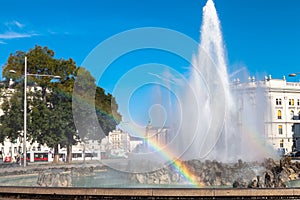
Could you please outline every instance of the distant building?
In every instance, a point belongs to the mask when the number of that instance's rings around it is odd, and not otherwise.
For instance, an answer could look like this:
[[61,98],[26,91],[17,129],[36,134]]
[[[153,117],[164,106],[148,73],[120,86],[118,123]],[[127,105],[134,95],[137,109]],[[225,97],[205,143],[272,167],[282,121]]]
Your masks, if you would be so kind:
[[120,149],[124,150],[125,152],[129,152],[130,148],[130,138],[128,133],[124,132],[121,130],[114,130],[110,132],[109,131],[108,138],[109,143],[111,143],[111,149],[119,150]]
[[145,139],[144,143],[146,148],[151,148],[151,146],[161,147],[161,148],[166,145],[167,145],[170,139],[170,137],[171,129],[167,127],[154,127],[149,123],[146,128],[145,136],[144,140]]
[[116,158],[118,157],[127,158],[127,153],[130,152],[130,147],[131,143],[130,142],[130,138],[129,134],[121,130],[114,130],[110,132],[109,132],[108,136],[107,136],[101,140],[100,148],[101,150],[101,157],[102,159],[109,158]]

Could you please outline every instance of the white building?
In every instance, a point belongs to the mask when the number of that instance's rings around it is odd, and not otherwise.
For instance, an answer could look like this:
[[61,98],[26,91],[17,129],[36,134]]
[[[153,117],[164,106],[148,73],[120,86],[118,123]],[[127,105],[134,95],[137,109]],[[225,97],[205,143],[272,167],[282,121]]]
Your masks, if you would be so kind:
[[109,132],[108,136],[108,140],[111,145],[111,149],[117,150],[120,149],[124,150],[125,152],[129,152],[130,148],[130,138],[128,133],[124,132],[121,130],[116,130]]
[[[264,131],[263,135],[276,150],[280,149],[285,151],[285,153],[292,151],[293,140],[293,136],[292,127],[294,123],[300,123],[300,82],[287,82],[285,78],[281,79],[272,79],[270,75],[270,77],[265,77],[265,80],[261,81],[255,81],[255,78],[249,78],[249,83],[241,83],[237,80],[234,81],[233,87],[241,93],[246,93],[248,100],[254,104],[262,104],[265,111],[261,110],[261,114],[263,115],[264,125]],[[241,100],[237,100],[239,109],[243,110],[243,102],[239,102]],[[257,96],[261,95],[261,97]]]
[[145,147],[148,148],[154,145],[162,148],[163,147],[168,144],[170,135],[170,128],[166,127],[154,127],[150,124],[148,124],[146,128],[145,137]]
[[102,159],[107,158],[116,158],[118,157],[127,158],[127,153],[130,152],[130,138],[129,134],[121,130],[114,130],[110,132],[109,132],[108,136],[107,136],[101,140],[101,146],[100,144],[101,153],[101,157]]

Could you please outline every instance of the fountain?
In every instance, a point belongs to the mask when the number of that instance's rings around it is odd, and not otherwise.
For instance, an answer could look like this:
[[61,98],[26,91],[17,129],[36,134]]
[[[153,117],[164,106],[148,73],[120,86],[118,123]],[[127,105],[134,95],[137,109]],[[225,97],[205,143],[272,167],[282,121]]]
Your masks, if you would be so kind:
[[[264,115],[265,101],[263,92],[258,89],[253,94],[255,99],[249,98],[247,92],[242,90],[236,91],[230,86],[226,63],[225,52],[220,23],[214,4],[212,0],[208,0],[203,10],[203,21],[201,29],[201,42],[198,49],[198,54],[193,56],[190,76],[187,84],[181,97],[181,102],[180,107],[176,110],[181,110],[180,120],[181,124],[175,132],[170,142],[166,147],[162,147],[156,152],[151,152],[151,157],[160,158],[162,153],[169,158],[176,158],[153,170],[155,172],[137,173],[135,177],[139,183],[146,183],[150,184],[157,183],[164,184],[179,183],[191,186],[232,186],[233,181],[241,187],[239,182],[234,180],[252,180],[255,177],[265,176],[264,168],[256,161],[263,161],[265,158],[274,157],[275,153],[265,141],[264,135],[260,135],[264,130]],[[155,149],[157,149],[155,141],[151,142]],[[257,182],[264,183],[258,177]],[[248,187],[248,181],[243,186]],[[258,183],[254,187],[260,187]],[[253,102],[259,102],[257,105]]]
[[[265,141],[263,134],[264,112],[264,95],[259,90],[255,91],[254,97],[261,103],[255,104],[248,97],[245,91],[232,91],[229,81],[223,39],[218,17],[213,0],[208,0],[203,10],[203,22],[201,28],[201,36],[197,54],[193,56],[189,76],[186,80],[187,84],[173,95],[179,102],[175,108],[156,99],[161,99],[162,91],[156,86],[155,92],[152,96],[157,97],[148,111],[153,119],[153,126],[158,126],[158,131],[150,137],[146,136],[144,149],[137,153],[130,153],[129,158],[120,162],[115,162],[108,160],[101,160],[104,164],[116,170],[133,174],[129,179],[133,180],[140,184],[152,185],[156,184],[184,186],[221,185],[231,186],[233,181],[239,176],[245,179],[251,179],[258,175],[263,177],[264,169],[256,161],[262,161],[266,158],[273,157],[274,153]],[[172,133],[167,144],[161,144],[155,136],[161,134],[160,130],[165,130],[166,122],[178,125],[171,127]],[[170,79],[168,84],[163,85],[167,91],[170,87]],[[169,97],[168,101],[173,102]]]
[[[263,129],[264,103],[263,94],[256,92],[254,97],[260,100],[259,104],[255,105],[247,99],[247,95],[243,92],[233,92],[230,84],[220,23],[213,0],[208,0],[203,9],[203,20],[201,28],[200,46],[187,37],[169,30],[148,28],[128,31],[115,36],[100,44],[87,58],[83,66],[93,66],[99,70],[95,77],[101,77],[107,67],[122,55],[137,50],[151,48],[174,52],[185,59],[190,61],[191,55],[188,50],[196,50],[197,54],[192,57],[189,76],[180,78],[185,84],[181,85],[177,82],[169,79],[170,75],[179,75],[177,71],[159,64],[145,64],[131,69],[119,79],[115,86],[113,93],[121,104],[122,114],[129,118],[129,122],[133,121],[128,110],[130,99],[139,88],[148,86],[154,83],[156,87],[149,97],[154,98],[148,112],[154,124],[149,124],[149,132],[145,134],[145,129],[137,131],[140,137],[144,137],[144,147],[140,152],[130,152],[128,158],[118,162],[110,160],[101,160],[101,163],[115,170],[141,175],[133,178],[149,184],[161,183],[152,172],[158,172],[158,176],[165,177],[164,183],[170,183],[171,177],[180,182],[198,186],[201,181],[195,170],[189,167],[189,160],[197,160],[201,162],[208,160],[213,161],[212,165],[209,163],[204,166],[218,166],[220,162],[231,164],[240,159],[244,162],[262,161],[263,158],[274,157],[269,149],[268,144],[264,143]],[[73,115],[80,133],[87,132],[81,127],[86,127],[86,124],[80,124],[82,120],[80,113]],[[165,134],[166,126],[171,130],[168,136],[168,142],[161,143],[157,139],[161,133]],[[153,79],[149,79],[145,74],[151,74],[163,81],[158,82]],[[170,93],[168,98],[164,98],[163,89]],[[151,132],[151,126],[158,126],[156,133]],[[95,122],[88,122],[93,126],[98,123],[95,116]],[[110,52],[115,44],[116,54]],[[155,74],[163,71],[166,77]],[[169,42],[160,39],[168,36]],[[125,131],[131,134],[131,130],[125,127]],[[74,104],[73,109],[82,106]],[[232,166],[225,166],[226,169],[233,169]],[[99,62],[99,54],[104,58]],[[153,179],[149,183],[143,179]],[[161,102],[163,98],[169,102]],[[175,105],[168,105],[176,101]],[[143,77],[142,81],[137,77]],[[76,84],[74,91],[76,96]],[[174,43],[170,41],[179,41]]]
[[[254,105],[251,99],[243,92],[233,92],[229,82],[224,46],[220,24],[213,0],[208,0],[203,10],[203,21],[201,29],[201,42],[198,48],[198,53],[193,56],[192,63],[190,67],[190,75],[187,79],[187,85],[172,97],[179,99],[178,107],[163,107],[156,100],[149,113],[153,116],[153,122],[159,124],[160,128],[164,128],[166,121],[181,122],[174,126],[168,143],[163,145],[150,138],[146,138],[147,146],[146,150],[136,153],[131,153],[128,159],[116,160],[102,160],[101,163],[108,167],[98,166],[99,172],[93,172],[86,177],[74,176],[74,169],[61,172],[49,173],[40,173],[37,184],[44,186],[46,181],[53,180],[55,187],[58,183],[56,176],[64,180],[59,182],[65,186],[71,185],[69,178],[73,178],[73,186],[84,187],[199,187],[208,186],[245,187],[284,186],[283,182],[288,180],[295,179],[300,172],[300,165],[293,165],[288,159],[277,164],[271,159],[263,161],[264,158],[268,158],[273,156],[267,144],[263,143],[263,136],[259,135],[263,130],[263,116],[264,104]],[[256,91],[255,98],[264,103],[264,96],[260,91]],[[170,115],[172,112],[172,118],[165,119],[165,115]],[[158,98],[162,99],[161,94],[155,94]],[[173,100],[167,98],[169,102]],[[160,93],[158,88],[156,92]],[[174,111],[178,111],[177,115]],[[164,88],[169,89],[169,86]]]
[[[182,126],[179,132],[184,136],[183,140],[187,142],[187,150],[184,154],[184,158],[189,159],[197,158],[202,160],[205,159],[216,160],[224,162],[233,162],[239,159],[248,161],[261,160],[266,157],[273,156],[269,146],[263,142],[265,141],[264,135],[258,135],[264,132],[263,126],[264,120],[264,106],[266,102],[264,98],[264,94],[258,90],[254,94],[259,103],[254,104],[248,100],[245,92],[234,93],[229,83],[229,76],[227,70],[226,57],[220,23],[214,4],[213,0],[208,0],[203,10],[203,21],[201,29],[201,43],[199,47],[197,56],[193,57],[191,72],[190,83],[183,101],[183,118]],[[254,144],[249,144],[249,138],[254,137]],[[238,105],[237,101],[242,101],[242,105]],[[257,149],[263,149],[258,154]]]
[[[180,122],[180,125],[173,127],[174,133],[171,138],[169,144],[162,146],[155,144],[155,141],[151,141],[153,148],[149,154],[143,154],[143,161],[155,157],[157,162],[167,162],[175,158],[185,160],[195,159],[204,160],[215,160],[225,162],[235,162],[239,159],[246,161],[260,161],[267,157],[274,157],[274,153],[266,142],[263,134],[264,130],[264,121],[265,101],[263,92],[256,90],[253,97],[260,103],[256,104],[249,100],[246,92],[242,90],[238,92],[230,86],[227,68],[224,45],[219,19],[214,4],[213,0],[208,0],[203,9],[203,20],[201,28],[201,36],[197,54],[193,56],[192,63],[190,67],[190,75],[184,88],[180,88],[182,92],[178,95],[180,103],[176,109],[172,109],[180,112],[168,116],[168,120],[175,122]],[[164,107],[166,113],[170,113],[170,107]],[[153,116],[153,118],[161,118],[161,116]],[[152,96],[157,96],[158,92]]]

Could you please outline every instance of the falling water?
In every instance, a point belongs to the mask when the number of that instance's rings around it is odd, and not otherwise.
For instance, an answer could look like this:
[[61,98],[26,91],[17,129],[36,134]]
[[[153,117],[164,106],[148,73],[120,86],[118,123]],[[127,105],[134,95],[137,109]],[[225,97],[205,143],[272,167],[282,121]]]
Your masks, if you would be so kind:
[[[257,142],[253,146],[248,144],[249,137],[257,137],[253,140],[258,140],[262,138],[254,136],[263,132],[263,118],[257,116],[263,116],[262,111],[257,108],[260,106],[252,107],[246,97],[243,103],[243,111],[239,110],[234,103],[236,99],[231,91],[227,69],[224,44],[219,20],[213,0],[208,0],[203,10],[203,20],[201,30],[201,42],[198,50],[198,54],[193,57],[191,70],[190,83],[186,90],[182,110],[183,119],[180,131],[184,149],[180,149],[184,159],[214,159],[226,162],[235,161],[238,159],[249,160],[259,159],[257,155],[261,154],[260,157],[265,156],[262,152],[257,153]],[[263,105],[264,100],[263,95],[258,104]],[[247,125],[251,126],[251,130],[247,130]],[[260,96],[257,92],[256,96]]]

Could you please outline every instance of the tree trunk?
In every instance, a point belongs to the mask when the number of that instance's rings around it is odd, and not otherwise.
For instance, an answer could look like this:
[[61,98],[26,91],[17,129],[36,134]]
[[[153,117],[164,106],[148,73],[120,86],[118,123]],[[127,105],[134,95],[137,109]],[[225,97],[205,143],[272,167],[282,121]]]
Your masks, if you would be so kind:
[[53,163],[59,163],[59,145],[57,145],[54,149],[54,158]]
[[72,161],[72,145],[67,145],[67,163],[71,163]]

